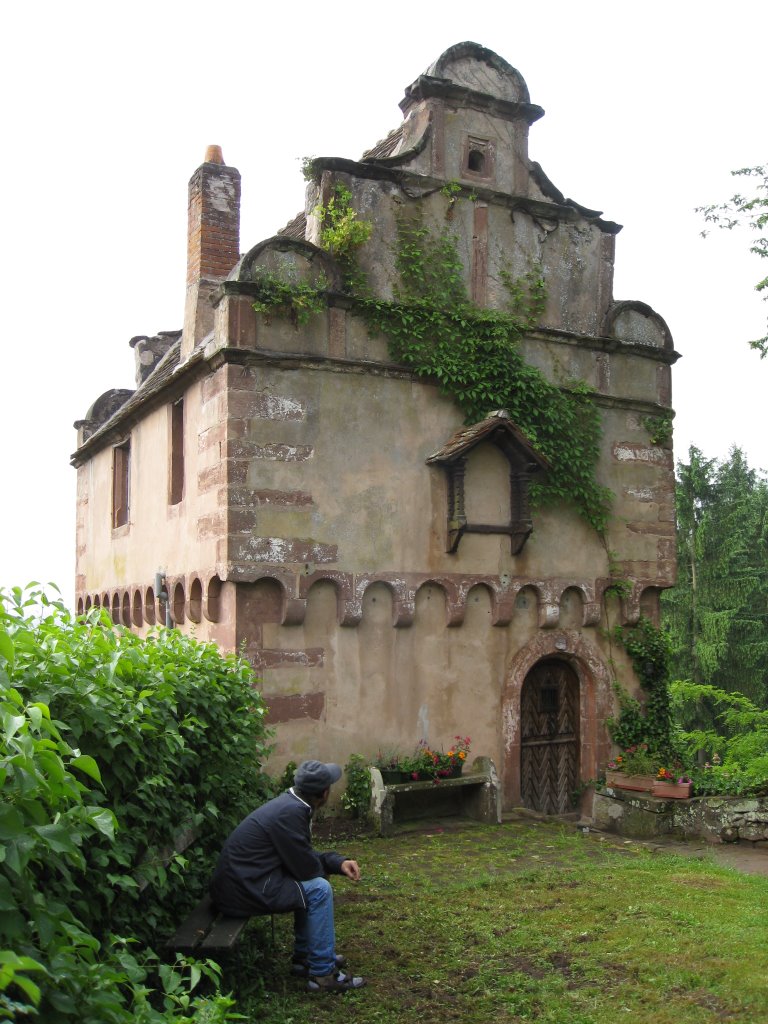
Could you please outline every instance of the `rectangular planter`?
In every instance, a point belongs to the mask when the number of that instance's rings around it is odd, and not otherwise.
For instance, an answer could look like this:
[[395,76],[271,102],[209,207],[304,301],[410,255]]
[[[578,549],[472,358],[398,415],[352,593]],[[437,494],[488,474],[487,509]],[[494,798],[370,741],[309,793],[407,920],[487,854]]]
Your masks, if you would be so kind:
[[654,781],[652,792],[653,797],[679,799],[686,799],[690,798],[692,790],[692,783],[670,783],[658,781]]
[[652,793],[655,783],[654,776],[632,775],[622,772],[606,770],[606,785],[612,788],[620,788],[625,790]]

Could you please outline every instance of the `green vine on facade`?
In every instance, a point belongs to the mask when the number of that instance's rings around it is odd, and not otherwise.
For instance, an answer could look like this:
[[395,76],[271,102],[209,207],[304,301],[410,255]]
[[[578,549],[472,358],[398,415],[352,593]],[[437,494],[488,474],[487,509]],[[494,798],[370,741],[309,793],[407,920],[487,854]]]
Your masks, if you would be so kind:
[[[409,367],[417,376],[431,378],[458,403],[468,424],[484,419],[491,411],[503,408],[550,465],[545,482],[531,485],[531,501],[542,505],[562,501],[574,505],[582,517],[602,535],[606,529],[613,494],[594,479],[601,441],[601,415],[586,382],[550,383],[541,371],[525,362],[518,345],[523,336],[539,324],[547,295],[540,265],[532,264],[522,276],[515,277],[510,268],[502,268],[498,276],[508,295],[507,309],[483,309],[470,302],[464,282],[465,271],[454,234],[447,225],[436,235],[424,222],[419,209],[398,216],[394,261],[400,279],[391,302],[373,296],[356,258],[358,250],[369,240],[374,225],[359,218],[351,204],[352,192],[338,181],[328,202],[314,211],[322,222],[320,246],[333,255],[342,270],[344,288],[371,330],[387,337],[391,359]],[[326,300],[316,287],[288,282],[279,286],[273,275],[265,275],[256,311],[286,312],[296,324],[304,323]],[[450,207],[459,195],[452,181],[441,190]]]
[[358,305],[370,328],[386,335],[393,359],[410,367],[417,375],[436,379],[444,392],[456,400],[469,424],[485,418],[493,409],[504,408],[533,445],[552,465],[546,481],[531,488],[533,502],[571,501],[587,521],[601,534],[606,528],[612,493],[596,483],[594,472],[598,459],[601,434],[600,414],[586,383],[576,381],[563,387],[550,383],[539,370],[525,362],[518,346],[523,334],[537,325],[544,307],[545,287],[540,267],[532,265],[520,280],[505,270],[500,277],[509,295],[507,310],[478,308],[468,299],[464,283],[464,269],[453,233],[446,227],[436,236],[417,216],[399,218],[395,258],[400,280],[393,303],[374,298],[361,298]]
[[612,740],[624,749],[645,742],[653,753],[667,755],[673,753],[672,730],[669,685],[669,645],[666,633],[642,617],[636,627],[618,627],[614,632],[615,639],[623,645],[629,656],[646,697],[643,703],[632,697],[617,683],[615,689],[619,704],[619,715],[617,719],[609,719],[607,723]]
[[643,419],[643,424],[648,432],[651,444],[655,446],[664,446],[671,440],[673,428],[673,419],[671,415],[663,416],[648,416]]

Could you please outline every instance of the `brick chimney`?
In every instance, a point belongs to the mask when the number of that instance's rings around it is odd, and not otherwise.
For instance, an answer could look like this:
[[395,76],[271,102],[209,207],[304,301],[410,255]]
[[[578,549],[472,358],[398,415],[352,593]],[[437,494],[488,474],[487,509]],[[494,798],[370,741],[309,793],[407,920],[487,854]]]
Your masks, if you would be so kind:
[[240,173],[235,168],[225,166],[220,146],[208,146],[203,164],[195,172],[189,182],[187,288],[181,357],[186,358],[200,341],[213,329],[214,318],[210,298],[218,284],[225,279],[239,258]]

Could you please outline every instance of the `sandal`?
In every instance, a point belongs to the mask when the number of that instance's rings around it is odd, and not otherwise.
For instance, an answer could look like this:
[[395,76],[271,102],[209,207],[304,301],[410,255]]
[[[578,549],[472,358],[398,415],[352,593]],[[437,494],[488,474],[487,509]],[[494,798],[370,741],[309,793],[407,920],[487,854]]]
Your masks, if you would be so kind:
[[335,971],[325,976],[310,976],[307,985],[307,990],[311,992],[345,992],[362,988],[365,984],[365,980],[361,977],[354,977],[339,971]]

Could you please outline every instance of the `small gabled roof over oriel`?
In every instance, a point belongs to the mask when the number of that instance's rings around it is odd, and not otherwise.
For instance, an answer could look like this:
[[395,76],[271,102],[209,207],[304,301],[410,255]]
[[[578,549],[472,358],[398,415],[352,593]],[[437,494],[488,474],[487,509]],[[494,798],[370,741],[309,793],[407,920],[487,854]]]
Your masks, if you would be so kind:
[[548,460],[533,447],[522,432],[511,420],[507,411],[502,409],[494,411],[485,419],[475,424],[463,427],[453,435],[447,443],[426,459],[427,464],[449,464],[463,457],[472,449],[484,441],[490,441],[498,446],[511,461],[528,463],[528,472],[546,471],[550,468]]

